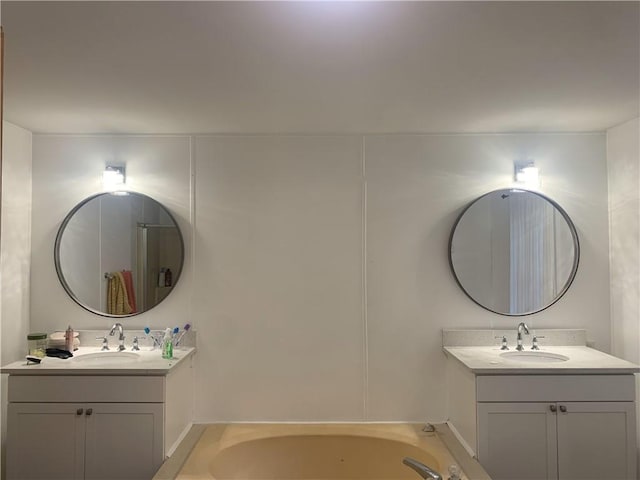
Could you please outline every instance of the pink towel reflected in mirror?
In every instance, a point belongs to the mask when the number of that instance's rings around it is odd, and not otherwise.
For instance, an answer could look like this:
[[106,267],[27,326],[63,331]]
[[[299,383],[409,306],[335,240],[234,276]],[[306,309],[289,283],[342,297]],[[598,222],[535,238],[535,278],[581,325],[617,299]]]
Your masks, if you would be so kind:
[[123,277],[126,291],[127,292],[128,302],[131,309],[131,313],[136,313],[137,311],[133,281],[132,272],[129,270],[124,270],[121,272]]

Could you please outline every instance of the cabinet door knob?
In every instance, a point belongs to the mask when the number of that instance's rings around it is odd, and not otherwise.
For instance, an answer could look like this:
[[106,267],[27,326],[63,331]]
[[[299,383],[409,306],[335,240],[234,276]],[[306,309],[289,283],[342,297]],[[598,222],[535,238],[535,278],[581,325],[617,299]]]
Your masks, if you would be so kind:
[[555,404],[553,404],[549,406],[550,411],[554,413],[557,411],[557,408]]
[[560,405],[560,408],[559,406],[561,412],[566,413],[567,411],[567,410],[566,406],[562,405]]
[[76,412],[77,415],[79,416],[83,414],[83,408],[78,408]]
[[87,417],[88,416],[91,416],[93,412],[92,408],[88,408],[86,412]]

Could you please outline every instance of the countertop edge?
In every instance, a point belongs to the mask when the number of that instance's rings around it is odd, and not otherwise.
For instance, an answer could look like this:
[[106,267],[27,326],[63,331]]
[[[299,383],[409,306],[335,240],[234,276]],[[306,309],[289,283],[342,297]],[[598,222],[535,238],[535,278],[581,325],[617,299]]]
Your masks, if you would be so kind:
[[0,368],[0,374],[4,374],[20,376],[114,376],[167,376],[179,365],[193,356],[196,352],[196,347],[190,347],[186,350],[183,350],[184,354],[173,363],[167,366],[131,368],[124,366],[112,366],[74,367],[66,365],[61,365],[59,369],[55,367],[41,368],[35,364],[28,366],[20,361],[13,362],[4,367]]
[[[457,355],[454,349],[467,349],[476,348],[466,346],[460,347],[443,346],[442,348],[445,355],[448,359],[452,358],[470,372],[477,375],[592,375],[633,374],[640,373],[640,366],[598,350],[585,346],[581,348],[588,349],[596,356],[601,355],[614,358],[629,365],[600,367],[594,366],[568,366],[564,367],[560,366],[550,367],[542,365],[519,365],[509,366],[501,364],[494,367],[484,366],[472,366],[467,363]],[[567,346],[567,348],[580,348],[579,346]],[[553,348],[561,348],[564,346],[549,346]],[[487,348],[487,346],[478,346],[477,348]]]
[[529,368],[523,368],[511,369],[507,368],[498,368],[494,369],[486,368],[468,368],[472,373],[480,375],[595,375],[632,374],[639,373],[640,370],[636,369],[610,368],[573,368],[559,369]]

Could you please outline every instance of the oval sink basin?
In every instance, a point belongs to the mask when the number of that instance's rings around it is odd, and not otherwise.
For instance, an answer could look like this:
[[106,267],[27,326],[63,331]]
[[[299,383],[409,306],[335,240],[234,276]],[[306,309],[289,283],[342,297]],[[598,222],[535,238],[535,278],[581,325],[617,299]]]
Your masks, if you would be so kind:
[[500,354],[500,356],[511,361],[531,363],[552,363],[563,362],[569,360],[569,357],[559,354],[549,352],[533,351],[514,351],[512,352],[505,352]]
[[74,362],[80,362],[84,364],[120,364],[133,362],[141,357],[136,353],[128,352],[95,352],[74,357]]

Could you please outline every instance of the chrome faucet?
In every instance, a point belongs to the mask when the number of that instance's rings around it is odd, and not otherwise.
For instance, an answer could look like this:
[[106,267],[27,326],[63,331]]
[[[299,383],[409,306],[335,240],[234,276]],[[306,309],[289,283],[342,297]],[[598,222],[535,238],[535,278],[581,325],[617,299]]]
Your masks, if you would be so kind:
[[528,327],[525,322],[521,322],[518,324],[517,331],[517,344],[516,348],[519,352],[523,350],[522,339],[522,331],[524,330],[525,334],[529,335],[529,331]]
[[409,457],[405,457],[402,461],[403,464],[406,465],[416,471],[423,479],[428,480],[443,480],[441,475],[429,467],[418,461]]
[[119,334],[119,342],[118,351],[124,351],[125,349],[124,342],[125,338],[122,324],[120,323],[115,323],[112,327],[109,333],[110,336],[114,336],[116,329],[118,330]]

